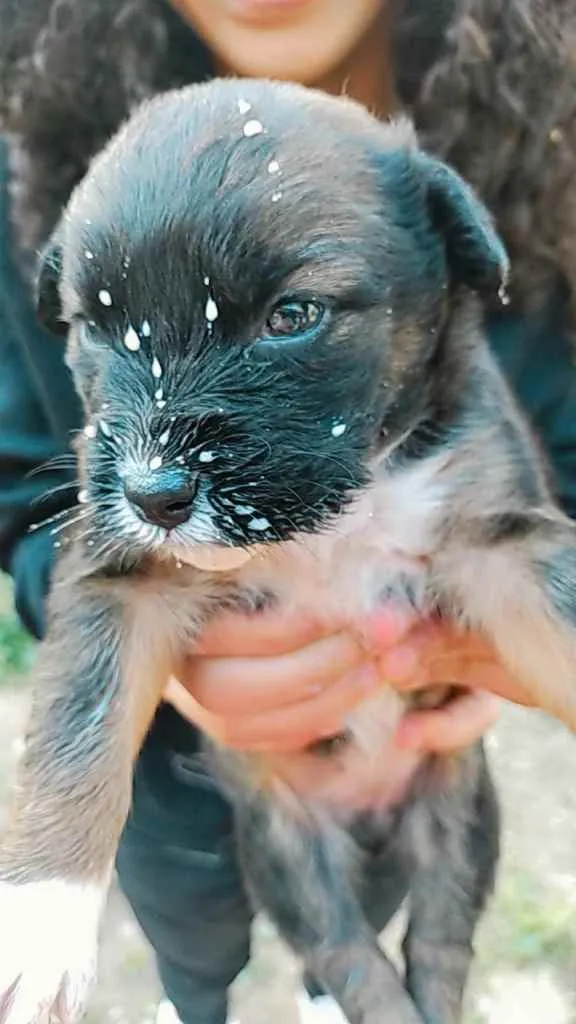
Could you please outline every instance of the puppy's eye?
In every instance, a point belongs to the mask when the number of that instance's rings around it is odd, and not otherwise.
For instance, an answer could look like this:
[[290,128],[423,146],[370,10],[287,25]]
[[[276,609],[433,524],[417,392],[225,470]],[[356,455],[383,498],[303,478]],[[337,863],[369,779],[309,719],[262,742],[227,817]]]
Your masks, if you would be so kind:
[[324,320],[326,313],[325,307],[315,301],[294,301],[283,301],[274,308],[266,321],[261,338],[264,341],[300,340],[314,333]]
[[72,323],[76,326],[80,339],[87,345],[91,347],[105,347],[105,337],[98,328],[96,322],[83,316],[78,315],[72,318]]

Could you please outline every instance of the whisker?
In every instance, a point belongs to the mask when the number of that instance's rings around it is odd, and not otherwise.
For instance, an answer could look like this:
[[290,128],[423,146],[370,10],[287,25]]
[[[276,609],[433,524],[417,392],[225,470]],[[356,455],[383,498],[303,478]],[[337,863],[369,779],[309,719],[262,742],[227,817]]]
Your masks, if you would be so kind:
[[60,469],[76,468],[77,461],[74,455],[62,455],[55,457],[40,465],[33,468],[26,474],[25,479],[30,479],[42,473],[48,472]]
[[88,510],[82,510],[76,517],[72,518],[65,522],[58,525],[51,530],[50,533],[51,536],[57,535],[67,528],[81,521],[87,517],[89,513]]
[[34,506],[38,506],[56,494],[63,491],[70,490],[76,492],[77,486],[73,481],[68,481],[49,489],[42,494],[36,497],[31,504]]
[[28,533],[33,533],[43,527],[51,524],[51,523],[60,521],[64,517],[69,516],[75,512],[79,506],[75,505],[61,510],[59,512],[45,518],[45,519],[32,523],[28,528]]

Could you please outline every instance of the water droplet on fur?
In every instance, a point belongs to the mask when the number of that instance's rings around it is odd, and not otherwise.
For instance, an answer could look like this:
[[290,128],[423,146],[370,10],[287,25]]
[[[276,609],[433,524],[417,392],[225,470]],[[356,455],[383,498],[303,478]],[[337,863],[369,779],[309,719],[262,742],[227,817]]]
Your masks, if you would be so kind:
[[170,430],[168,429],[162,433],[159,438],[159,445],[164,446],[168,443],[170,434]]
[[277,191],[272,194],[272,202],[274,203],[279,202],[282,197],[282,193],[281,191]]
[[152,364],[152,373],[155,379],[159,379],[162,375],[162,367],[157,357],[154,357]]
[[97,427],[93,424],[87,424],[84,429],[84,434],[87,438],[92,439],[96,438],[97,434]]
[[79,504],[86,504],[89,499],[88,492],[85,488],[78,491],[77,499]]
[[162,410],[166,405],[166,401],[162,399],[161,399],[156,402],[157,409]]
[[251,104],[247,101],[241,98],[238,101],[238,109],[241,114],[245,114],[249,112],[252,108]]
[[199,453],[198,458],[200,462],[207,463],[214,461],[216,455],[211,451],[206,451],[206,450]]
[[337,423],[332,427],[331,432],[332,436],[336,438],[342,436],[346,432],[347,428],[347,424],[343,423]]
[[84,253],[86,259],[90,261],[94,259],[94,254],[91,250],[87,249],[86,249]]
[[160,388],[155,391],[154,396],[155,400],[160,402],[163,398],[163,390],[164,389]]
[[126,332],[124,339],[125,347],[130,351],[135,352],[139,350],[141,346],[140,338],[134,328],[131,325]]
[[112,305],[112,298],[110,292],[106,289],[101,289],[98,294],[98,298],[102,305],[109,307]]
[[280,165],[277,160],[273,160],[269,162],[267,170],[271,174],[278,174],[280,171]]
[[270,528],[271,524],[264,516],[260,518],[255,518],[249,521],[247,525],[249,529],[254,530],[252,531],[262,532]]
[[219,310],[217,305],[213,298],[209,297],[206,304],[205,311],[205,317],[208,322],[212,323],[218,318],[219,314]]
[[255,119],[251,119],[245,123],[243,129],[243,133],[245,137],[250,138],[258,135],[263,133],[264,129],[263,125],[259,120]]
[[177,464],[182,465],[185,463],[185,460],[183,456],[178,456],[175,461],[176,461]]
[[151,328],[150,324],[148,320],[144,320],[142,323],[141,328],[142,335],[145,337],[150,337],[151,333]]
[[155,455],[150,459],[149,466],[150,470],[155,470],[159,469],[162,465],[162,457],[159,455]]

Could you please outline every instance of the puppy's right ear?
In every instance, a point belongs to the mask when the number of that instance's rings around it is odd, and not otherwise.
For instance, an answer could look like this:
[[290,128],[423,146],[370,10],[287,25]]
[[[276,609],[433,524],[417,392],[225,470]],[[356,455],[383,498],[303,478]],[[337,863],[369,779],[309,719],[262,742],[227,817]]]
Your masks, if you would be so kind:
[[69,324],[64,320],[60,292],[60,284],[62,272],[62,248],[60,227],[57,227],[40,255],[35,291],[36,303],[36,314],[39,321],[49,332],[58,337],[66,337]]

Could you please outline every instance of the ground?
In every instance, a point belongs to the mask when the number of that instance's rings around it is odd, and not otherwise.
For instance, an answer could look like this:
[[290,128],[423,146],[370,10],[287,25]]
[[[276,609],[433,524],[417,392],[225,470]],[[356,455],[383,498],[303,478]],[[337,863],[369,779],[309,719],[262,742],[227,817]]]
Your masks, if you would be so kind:
[[[469,993],[466,1024],[576,1024],[576,742],[562,727],[537,713],[506,706],[500,722],[488,738],[488,750],[501,797],[504,816],[504,852],[496,893],[477,937],[477,956]],[[111,895],[104,928],[99,984],[90,1006],[88,1024],[147,1024],[153,1020],[159,990],[149,951],[117,889]],[[234,1004],[244,1024],[297,1024],[292,997],[299,977],[295,963],[265,921],[257,924],[253,961],[234,989]],[[4,811],[27,710],[33,653],[11,613],[7,586],[0,583],[0,822]],[[395,951],[401,923],[397,921],[387,941]]]

